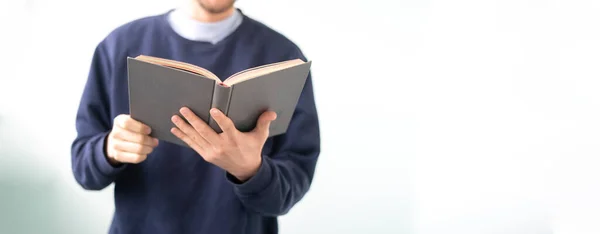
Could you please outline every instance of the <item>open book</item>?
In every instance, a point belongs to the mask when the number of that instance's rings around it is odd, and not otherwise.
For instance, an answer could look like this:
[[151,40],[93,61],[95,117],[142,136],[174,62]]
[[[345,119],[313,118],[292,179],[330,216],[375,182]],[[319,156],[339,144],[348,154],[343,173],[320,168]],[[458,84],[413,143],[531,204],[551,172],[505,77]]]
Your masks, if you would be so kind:
[[176,144],[188,146],[169,131],[174,125],[171,121],[171,116],[179,113],[179,109],[185,106],[189,108],[199,117],[206,122],[217,132],[222,132],[217,123],[210,117],[209,110],[214,107],[220,110],[232,120],[238,130],[243,131],[249,131],[254,128],[259,117],[264,111],[271,110],[276,112],[278,117],[270,126],[270,136],[279,135],[285,133],[294,113],[296,105],[304,87],[311,65],[310,61],[306,62],[297,59],[268,64],[244,70],[230,76],[222,81],[214,74],[206,69],[188,63],[144,55],[140,55],[134,58],[128,57],[128,73],[130,113],[131,117],[151,127],[152,131],[151,136]]

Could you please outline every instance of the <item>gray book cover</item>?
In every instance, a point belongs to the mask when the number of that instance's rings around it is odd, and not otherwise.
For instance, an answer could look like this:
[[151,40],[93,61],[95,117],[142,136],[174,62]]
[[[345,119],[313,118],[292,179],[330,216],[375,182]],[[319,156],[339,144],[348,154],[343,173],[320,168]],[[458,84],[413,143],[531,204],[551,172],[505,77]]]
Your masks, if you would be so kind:
[[[215,77],[210,78],[192,72],[144,61],[134,58],[128,58],[129,101],[131,117],[151,127],[152,131],[151,135],[161,140],[184,146],[188,146],[169,131],[174,125],[171,121],[171,115],[180,115],[178,111],[181,107],[186,106],[207,123],[217,132],[222,132],[215,121],[210,118],[209,112],[211,108],[218,108],[233,121],[237,129],[244,132],[252,130],[256,125],[258,118],[264,111],[271,110],[276,112],[278,116],[276,120],[271,123],[270,136],[284,134],[295,111],[296,106],[310,70],[311,62],[305,62],[282,69],[276,70],[250,78],[240,79],[234,82],[217,82]],[[255,68],[248,71],[261,69]]]
[[292,117],[297,103],[304,86],[310,68],[311,62],[310,62],[268,74],[232,85],[227,115],[234,123],[239,131],[250,131],[254,128],[259,117],[264,111],[269,110],[273,111],[277,113],[277,119],[270,124],[269,135],[273,136],[285,133]]
[[147,125],[152,129],[151,136],[162,140],[181,145],[188,146],[171,133],[170,129],[175,126],[171,121],[171,117],[176,114],[180,116],[179,111],[180,108],[186,106],[196,113],[201,119],[208,121],[212,101],[213,91],[216,81],[188,72],[168,67],[161,66],[131,58],[128,58],[128,75],[129,97],[130,116],[134,119],[139,121]]

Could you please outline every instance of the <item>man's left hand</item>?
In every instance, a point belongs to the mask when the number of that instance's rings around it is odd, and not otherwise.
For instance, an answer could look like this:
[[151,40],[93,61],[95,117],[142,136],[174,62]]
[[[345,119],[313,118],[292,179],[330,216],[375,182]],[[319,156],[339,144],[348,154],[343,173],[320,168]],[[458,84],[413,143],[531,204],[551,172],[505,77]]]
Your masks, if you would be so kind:
[[211,109],[211,116],[215,120],[222,130],[222,133],[217,133],[187,107],[183,107],[179,111],[190,124],[186,123],[179,115],[174,115],[171,120],[177,127],[170,129],[172,133],[187,144],[199,154],[208,162],[220,167],[228,172],[242,182],[247,180],[256,174],[262,162],[262,158],[261,154],[263,146],[269,134],[269,127],[271,122],[276,119],[276,114],[271,111],[264,112],[259,118],[255,129],[249,132],[241,132],[237,130],[232,121],[219,110],[215,108]]

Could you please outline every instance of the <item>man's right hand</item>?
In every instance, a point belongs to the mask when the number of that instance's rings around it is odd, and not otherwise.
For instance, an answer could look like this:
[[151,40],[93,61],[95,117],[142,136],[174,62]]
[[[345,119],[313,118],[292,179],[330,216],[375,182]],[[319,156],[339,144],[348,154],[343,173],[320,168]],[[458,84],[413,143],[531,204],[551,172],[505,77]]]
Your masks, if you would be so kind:
[[113,128],[109,134],[107,139],[106,150],[109,162],[113,165],[117,165],[121,163],[131,163],[136,164],[145,160],[146,158],[158,144],[158,140],[149,136],[151,128],[144,124],[131,118],[129,115],[122,114],[115,117]]

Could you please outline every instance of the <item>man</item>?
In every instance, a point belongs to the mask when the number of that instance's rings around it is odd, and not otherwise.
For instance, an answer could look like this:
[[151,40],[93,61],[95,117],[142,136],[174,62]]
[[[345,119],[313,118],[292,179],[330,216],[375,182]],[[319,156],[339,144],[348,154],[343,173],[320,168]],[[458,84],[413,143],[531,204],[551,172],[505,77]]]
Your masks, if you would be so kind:
[[151,138],[149,134],[152,130],[144,124],[133,119],[128,115],[127,58],[143,54],[188,62],[207,68],[220,77],[226,77],[241,70],[259,65],[297,58],[306,59],[298,47],[282,35],[245,15],[234,6],[234,0],[191,0],[188,6],[158,15],[142,18],[118,27],[99,43],[93,56],[91,67],[76,118],[77,136],[72,145],[72,167],[75,179],[86,190],[100,190],[114,182],[115,211],[109,233],[207,233],[211,234],[278,233],[277,217],[288,212],[307,192],[311,183],[320,149],[320,133],[311,80],[309,76],[286,134],[268,138],[269,123],[276,118],[275,112],[266,112],[259,118],[256,129],[250,132],[239,132],[225,115],[217,111],[211,113],[224,131],[218,135],[188,109],[184,107],[179,112],[183,119],[174,114],[172,133],[187,143],[189,148]]

